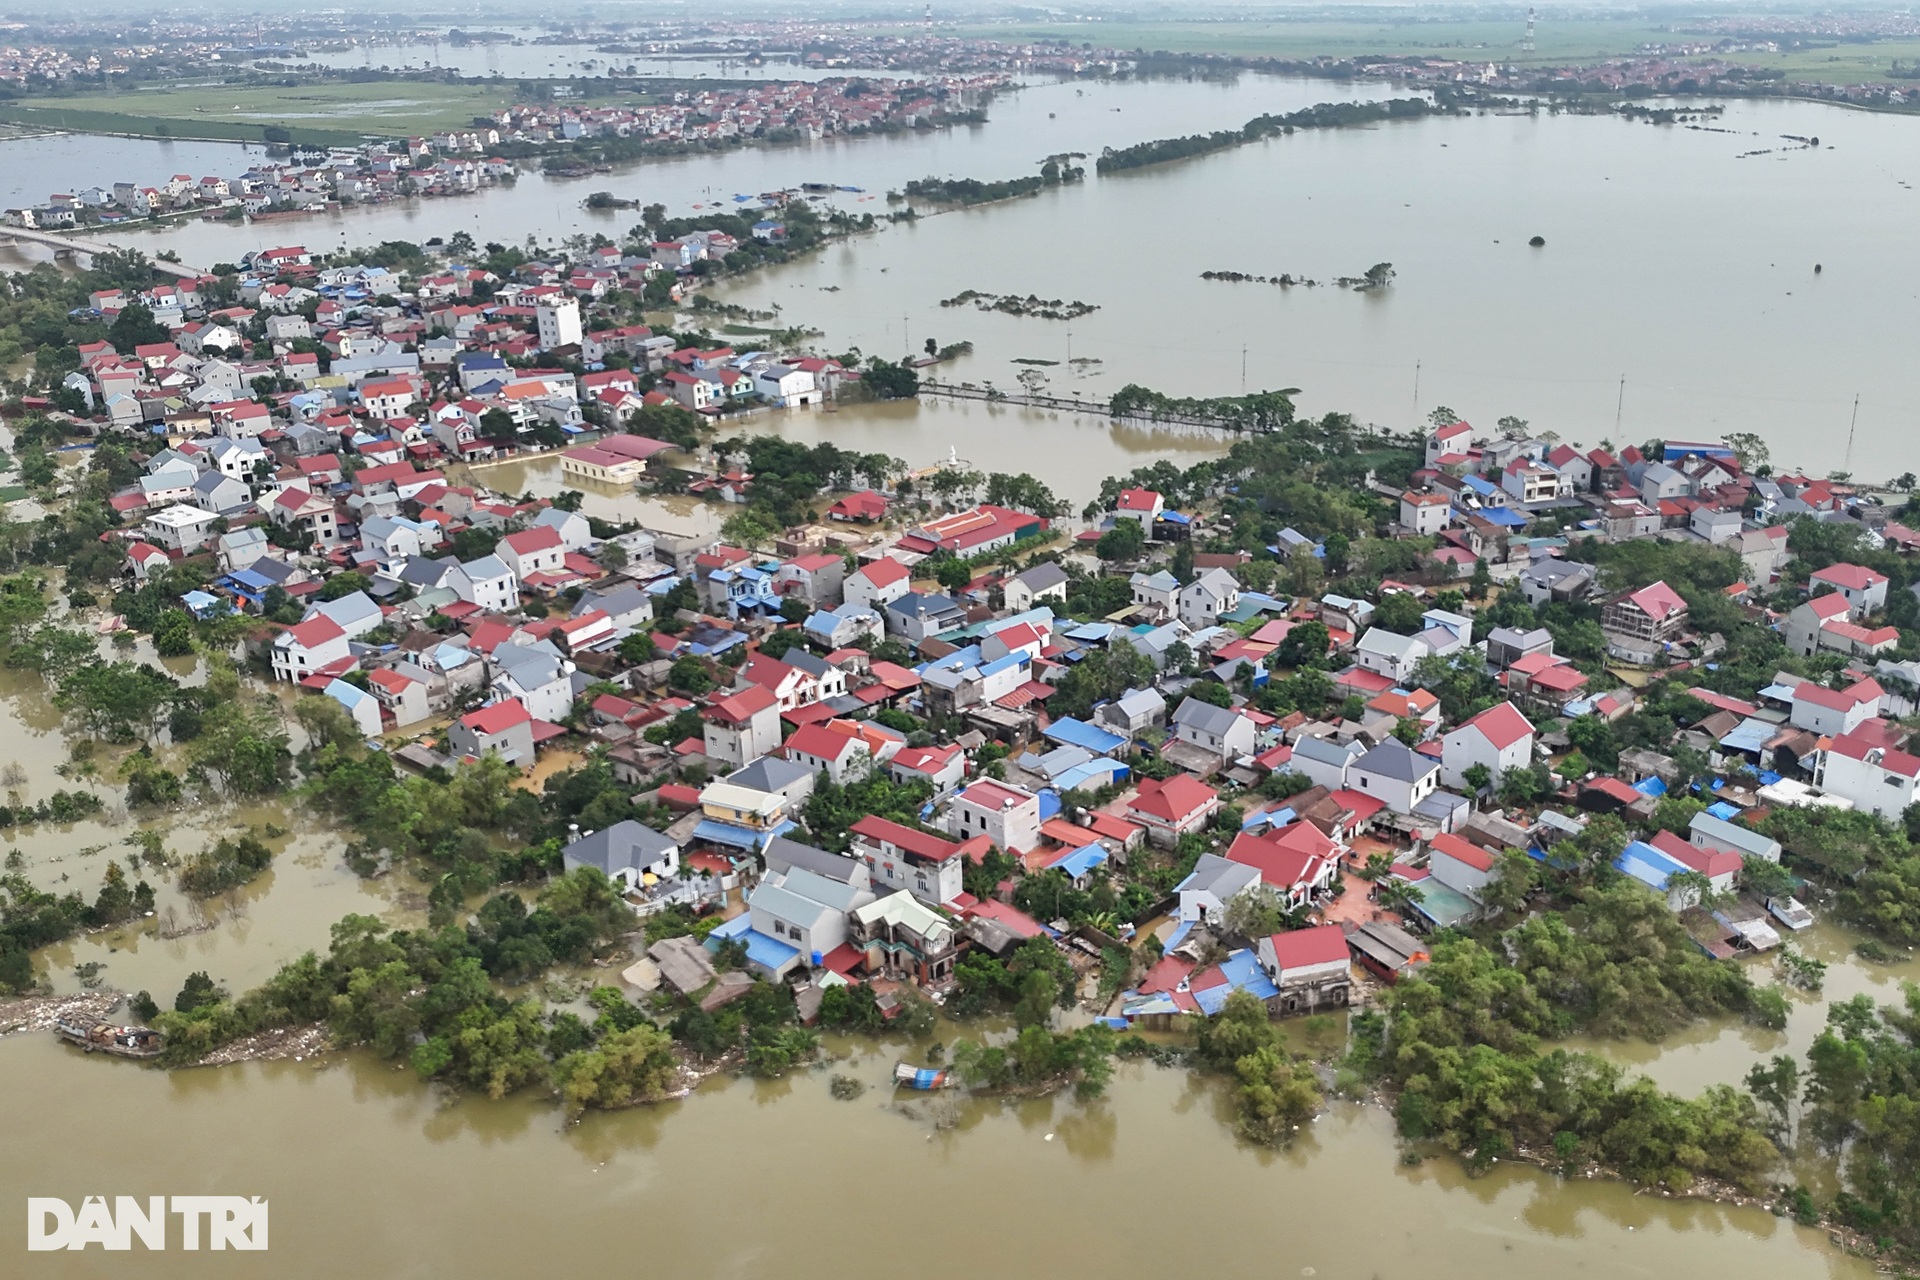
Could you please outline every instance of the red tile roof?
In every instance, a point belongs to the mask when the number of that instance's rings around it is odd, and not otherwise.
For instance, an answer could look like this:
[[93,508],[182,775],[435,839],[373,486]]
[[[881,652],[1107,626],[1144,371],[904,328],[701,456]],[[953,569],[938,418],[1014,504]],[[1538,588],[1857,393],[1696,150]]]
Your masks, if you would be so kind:
[[1350,959],[1344,931],[1338,924],[1324,924],[1308,928],[1270,935],[1268,942],[1274,954],[1276,965],[1280,970],[1337,962]]
[[1183,822],[1217,798],[1217,793],[1203,782],[1187,774],[1177,774],[1163,781],[1150,780],[1142,784],[1136,797],[1129,805],[1130,810],[1172,824]]
[[505,700],[478,709],[461,718],[461,724],[477,732],[490,735],[499,733],[522,723],[530,723],[533,718],[522,703],[512,700]]
[[1488,708],[1462,724],[1461,728],[1475,728],[1497,750],[1503,750],[1534,733],[1533,727],[1510,701]]
[[1441,833],[1434,836],[1429,845],[1433,852],[1443,854],[1479,871],[1488,872],[1493,871],[1495,860],[1490,852],[1458,836],[1448,833]]
[[1810,576],[1812,581],[1831,584],[1847,590],[1866,590],[1874,586],[1887,584],[1888,580],[1886,576],[1860,565],[1848,564],[1835,564],[1815,572]]
[[961,845],[930,833],[917,831],[897,822],[874,815],[867,815],[848,828],[853,834],[863,836],[873,841],[891,844],[913,859],[937,863],[946,861],[962,854]]

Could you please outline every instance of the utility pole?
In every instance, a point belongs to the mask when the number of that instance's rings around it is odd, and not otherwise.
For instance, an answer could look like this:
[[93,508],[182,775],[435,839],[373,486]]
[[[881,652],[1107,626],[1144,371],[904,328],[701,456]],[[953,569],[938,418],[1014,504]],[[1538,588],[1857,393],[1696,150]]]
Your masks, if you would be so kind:
[[1616,417],[1615,436],[1618,437],[1621,427],[1624,399],[1624,390],[1626,377],[1623,373],[1620,380],[1616,409]]
[[1066,331],[1066,357],[1070,372],[1073,358],[1071,351],[1071,346],[1072,332],[1069,327]]
[[1419,388],[1421,369],[1421,362],[1416,359],[1415,376],[1413,383],[1413,425],[1417,429],[1419,425]]
[[1247,345],[1243,343],[1240,385],[1241,396],[1245,396],[1247,389],[1247,356],[1248,350]]
[[1843,467],[1850,475],[1851,469],[1851,456],[1857,423],[1860,395],[1857,393],[1854,399],[1848,439]]

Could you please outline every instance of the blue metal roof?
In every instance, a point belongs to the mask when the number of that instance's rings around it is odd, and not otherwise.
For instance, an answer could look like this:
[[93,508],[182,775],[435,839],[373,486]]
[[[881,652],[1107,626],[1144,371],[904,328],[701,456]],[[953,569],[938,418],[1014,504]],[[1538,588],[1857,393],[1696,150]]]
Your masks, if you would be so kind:
[[1056,786],[1062,791],[1074,791],[1090,784],[1103,785],[1110,781],[1124,780],[1130,773],[1129,767],[1117,761],[1103,758],[1075,766],[1062,772],[1054,780]]
[[714,929],[709,935],[707,946],[709,950],[716,950],[721,941],[736,941],[745,945],[750,962],[776,972],[800,956],[799,949],[751,928],[751,916],[743,914]]
[[790,821],[784,821],[776,827],[762,833],[710,818],[704,818],[697,824],[693,834],[697,838],[745,850],[756,851],[762,848],[775,837],[796,829],[796,824]]
[[1048,869],[1061,869],[1069,878],[1077,879],[1109,861],[1109,854],[1100,844],[1094,843],[1072,851],[1055,860]]
[[1476,513],[1491,523],[1504,527],[1520,527],[1526,523],[1526,518],[1520,513],[1504,507],[1487,507],[1481,509]]
[[1719,745],[1728,750],[1746,753],[1756,753],[1762,750],[1764,743],[1780,730],[1778,726],[1769,722],[1749,717],[1733,730],[1719,740]]
[[1277,995],[1278,991],[1261,968],[1252,950],[1243,949],[1230,954],[1219,966],[1226,983],[1193,993],[1202,1011],[1210,1015],[1218,1013],[1225,1003],[1228,996],[1237,990],[1244,990],[1264,1001]]
[[1108,755],[1126,746],[1127,739],[1071,717],[1064,717],[1053,722],[1043,733],[1050,740],[1080,747],[1099,755]]

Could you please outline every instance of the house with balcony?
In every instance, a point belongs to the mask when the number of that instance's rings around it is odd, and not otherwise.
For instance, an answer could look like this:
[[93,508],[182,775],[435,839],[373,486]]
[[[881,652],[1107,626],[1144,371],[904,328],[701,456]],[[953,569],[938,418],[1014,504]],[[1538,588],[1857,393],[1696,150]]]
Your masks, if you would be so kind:
[[911,893],[895,892],[851,910],[847,944],[864,953],[867,973],[910,983],[937,994],[953,986],[954,968],[960,953],[959,935],[947,918]]
[[678,846],[670,837],[628,818],[602,830],[577,836],[562,848],[563,868],[569,872],[584,867],[595,867],[629,893],[678,874],[680,863]]
[[963,893],[962,873],[966,860],[965,845],[870,814],[851,826],[853,856],[867,865],[873,884],[882,891],[902,889],[924,902],[938,907],[953,901]]

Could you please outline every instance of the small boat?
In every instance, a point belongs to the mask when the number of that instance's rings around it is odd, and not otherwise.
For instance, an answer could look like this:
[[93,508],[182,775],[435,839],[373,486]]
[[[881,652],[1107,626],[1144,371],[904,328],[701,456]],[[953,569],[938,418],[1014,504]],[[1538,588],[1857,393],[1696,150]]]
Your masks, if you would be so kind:
[[79,1046],[89,1053],[97,1051],[132,1058],[154,1058],[161,1052],[163,1038],[160,1032],[144,1027],[125,1027],[103,1022],[95,1023],[60,1021],[54,1027],[57,1037]]
[[951,1087],[953,1083],[947,1070],[917,1067],[905,1062],[897,1062],[894,1072],[895,1085],[921,1091],[927,1091]]
[[1814,917],[1810,910],[1791,896],[1777,896],[1767,900],[1766,906],[1769,914],[1776,920],[1791,929],[1798,930],[1810,927],[1814,922]]

